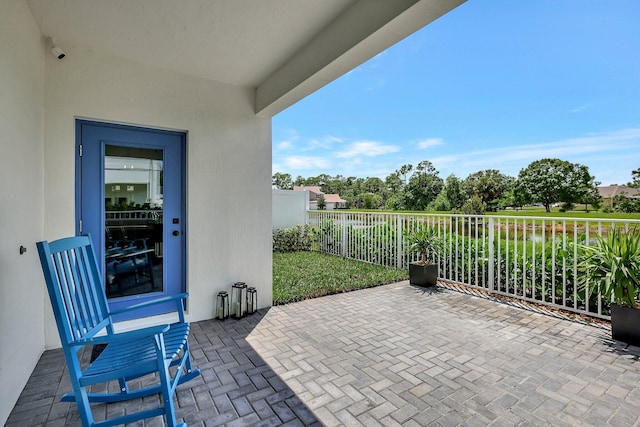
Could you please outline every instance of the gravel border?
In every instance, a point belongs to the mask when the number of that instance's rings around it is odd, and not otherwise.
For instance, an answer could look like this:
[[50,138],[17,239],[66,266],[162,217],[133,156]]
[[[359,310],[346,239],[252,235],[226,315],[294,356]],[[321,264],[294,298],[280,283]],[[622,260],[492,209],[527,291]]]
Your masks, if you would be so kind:
[[439,278],[437,286],[441,288],[485,299],[526,310],[546,315],[565,320],[568,320],[596,327],[605,330],[611,330],[611,325],[610,321],[577,313],[567,311],[541,304],[537,304],[532,302],[520,300],[513,298],[493,293],[454,282],[445,281]]

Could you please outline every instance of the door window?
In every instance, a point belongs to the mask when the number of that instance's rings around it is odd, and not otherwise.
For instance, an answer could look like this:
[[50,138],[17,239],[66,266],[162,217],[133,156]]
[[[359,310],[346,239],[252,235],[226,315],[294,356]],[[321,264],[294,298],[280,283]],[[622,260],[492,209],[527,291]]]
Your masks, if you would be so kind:
[[163,280],[163,150],[111,145],[105,145],[104,170],[104,187],[105,205],[104,210],[105,236],[104,246],[106,292],[108,299],[164,291]]

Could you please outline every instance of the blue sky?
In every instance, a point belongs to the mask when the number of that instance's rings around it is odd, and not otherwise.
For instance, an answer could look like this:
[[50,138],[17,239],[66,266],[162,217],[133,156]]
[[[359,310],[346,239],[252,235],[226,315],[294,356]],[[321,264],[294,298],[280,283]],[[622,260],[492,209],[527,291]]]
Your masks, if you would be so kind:
[[479,170],[496,169],[514,177],[532,161],[547,157],[558,158],[588,166],[592,175],[604,185],[631,181],[631,171],[640,167],[640,2],[636,0],[470,0],[458,8],[279,114],[273,118],[273,171],[308,177],[320,174],[384,178],[404,164],[416,165],[423,160],[431,161],[444,179],[452,173],[461,178]]

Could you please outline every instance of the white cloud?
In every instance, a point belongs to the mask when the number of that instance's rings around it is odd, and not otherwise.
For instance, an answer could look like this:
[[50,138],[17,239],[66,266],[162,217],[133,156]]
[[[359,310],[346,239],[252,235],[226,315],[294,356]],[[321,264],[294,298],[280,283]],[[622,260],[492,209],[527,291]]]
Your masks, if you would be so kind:
[[323,169],[328,168],[329,162],[323,158],[319,157],[305,156],[291,156],[284,159],[284,163],[286,167],[295,170]]
[[[492,147],[465,153],[428,157],[443,178],[453,173],[461,179],[479,170],[496,169],[505,174],[516,177],[520,170],[532,162],[544,158],[557,158],[588,166],[591,174],[604,184],[625,183],[631,180],[630,171],[638,167],[637,163],[640,156],[640,127],[615,131],[589,134],[579,137],[519,146]],[[286,139],[291,145],[283,151],[276,150],[274,144],[273,171],[294,174],[298,171],[307,177],[321,174],[367,177],[376,176],[383,178],[401,165],[406,163],[417,164],[416,151],[410,150],[403,153],[400,146],[369,140],[351,141],[345,138],[329,136],[314,139],[293,135]],[[455,143],[446,143],[442,138],[427,138],[423,140],[415,140],[408,144],[416,148],[445,147],[453,153],[456,148]]]
[[445,144],[442,138],[429,138],[418,142],[417,147],[418,145],[418,149],[427,149],[427,148],[441,145]]
[[577,113],[585,110],[591,107],[591,104],[584,104],[580,106],[569,110],[570,113]]
[[382,143],[374,141],[361,141],[353,143],[346,151],[335,152],[335,156],[339,158],[350,158],[360,156],[364,156],[371,157],[383,155],[399,151],[399,147],[392,145],[383,145]]
[[[597,179],[601,179],[597,171],[605,165],[609,170],[616,169],[620,166],[614,162],[606,161],[613,156],[623,154],[637,159],[640,146],[640,129],[626,129],[607,133],[591,134],[587,136],[537,144],[532,144],[514,147],[504,147],[445,156],[432,159],[433,163],[439,171],[445,175],[452,173],[464,178],[470,173],[487,169],[497,169],[506,174],[516,176],[520,170],[532,162],[544,158],[558,158],[575,163],[580,163],[590,167],[590,171]],[[623,170],[625,176],[629,173]]]
[[293,129],[289,129],[286,136],[279,142],[274,142],[273,146],[274,150],[293,151],[300,152],[307,152],[317,150],[332,150],[336,144],[343,142],[342,138],[329,135],[317,138],[310,138],[301,136],[297,130]]
[[319,149],[330,149],[337,143],[343,142],[342,138],[331,136],[326,136],[319,138],[315,138],[308,140],[306,149],[302,151],[309,151]]
[[291,141],[290,140],[286,140],[277,144],[277,148],[283,150],[290,149],[293,145]]
[[279,150],[288,150],[294,147],[300,140],[300,136],[298,131],[294,129],[287,129],[286,132],[287,136],[281,141],[275,144],[275,148]]

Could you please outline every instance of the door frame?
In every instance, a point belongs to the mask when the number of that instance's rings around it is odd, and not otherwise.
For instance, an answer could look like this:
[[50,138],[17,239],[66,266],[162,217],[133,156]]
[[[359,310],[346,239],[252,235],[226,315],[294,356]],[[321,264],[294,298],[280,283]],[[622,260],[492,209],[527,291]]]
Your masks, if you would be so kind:
[[[187,197],[186,166],[186,132],[169,130],[143,126],[128,125],[102,121],[76,118],[75,124],[75,229],[76,235],[86,234],[86,230],[82,230],[82,197],[83,193],[82,184],[82,130],[83,126],[101,127],[110,129],[141,132],[163,135],[169,135],[179,138],[180,142],[180,198],[181,234],[180,238],[182,247],[180,260],[173,260],[172,264],[180,267],[180,281],[179,292],[185,292],[187,287],[187,214],[186,201]],[[104,282],[105,273],[104,256],[105,250],[104,246],[105,212],[104,203],[100,202],[100,227],[102,234],[93,238],[95,251],[101,265],[101,276]],[[144,294],[136,297],[125,297],[109,300],[109,304],[112,309],[155,298]],[[100,163],[101,172],[99,190],[99,200],[104,201],[105,194],[104,171],[104,147],[101,146]],[[161,314],[172,310],[171,306],[164,306],[145,313],[145,315]],[[168,238],[170,225],[165,222],[169,220],[163,216],[163,241]],[[120,316],[114,320],[126,320],[130,317]],[[176,161],[176,159],[165,159],[165,165],[171,161]],[[167,276],[165,271],[162,276]],[[165,283],[165,294],[167,289]]]

